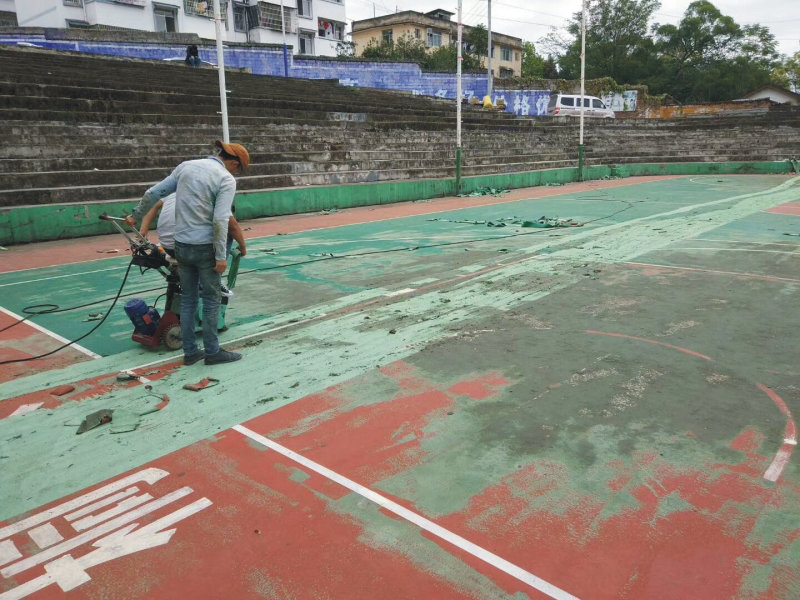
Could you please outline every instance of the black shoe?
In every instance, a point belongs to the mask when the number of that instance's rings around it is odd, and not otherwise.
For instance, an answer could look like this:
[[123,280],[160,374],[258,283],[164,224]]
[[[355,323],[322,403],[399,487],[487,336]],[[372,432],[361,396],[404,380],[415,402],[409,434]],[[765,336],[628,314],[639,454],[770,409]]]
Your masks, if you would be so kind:
[[190,355],[184,355],[184,365],[188,366],[194,364],[199,361],[205,358],[205,354],[203,350],[200,350],[194,354]]
[[233,352],[229,352],[221,348],[216,354],[205,356],[205,365],[209,365],[225,363],[237,361],[243,358],[241,354]]
[[222,284],[221,284],[220,288],[221,292],[221,296],[224,297],[230,298],[234,296],[234,292],[227,287],[226,285]]

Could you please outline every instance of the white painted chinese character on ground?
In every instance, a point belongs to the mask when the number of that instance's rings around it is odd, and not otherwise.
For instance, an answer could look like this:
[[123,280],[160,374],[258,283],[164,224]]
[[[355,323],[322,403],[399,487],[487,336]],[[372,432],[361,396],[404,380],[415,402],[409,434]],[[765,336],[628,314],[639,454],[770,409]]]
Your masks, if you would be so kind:
[[[169,475],[166,471],[155,468],[147,468],[135,474],[116,481],[72,500],[0,528],[0,574],[4,583],[20,574],[35,568],[41,574],[0,594],[0,600],[15,600],[24,598],[55,583],[64,591],[69,591],[90,580],[87,569],[126,555],[165,544],[170,540],[176,529],[168,529],[174,524],[210,506],[212,502],[206,498],[200,498],[140,527],[141,519],[194,493],[191,487],[183,487],[156,499],[148,493],[140,493],[136,484],[145,483],[151,485]],[[93,549],[76,558],[71,551],[90,542]]]

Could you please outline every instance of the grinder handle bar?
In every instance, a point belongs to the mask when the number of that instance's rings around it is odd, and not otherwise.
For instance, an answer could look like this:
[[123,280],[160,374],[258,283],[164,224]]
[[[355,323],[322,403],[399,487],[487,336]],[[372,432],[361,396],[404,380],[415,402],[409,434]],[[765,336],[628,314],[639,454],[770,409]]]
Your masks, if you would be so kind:
[[[136,228],[129,226],[131,232],[126,231],[122,224],[127,224],[126,219],[124,218],[111,216],[104,213],[97,218],[111,223],[115,226],[117,230],[127,238],[132,247],[154,246],[147,238],[141,235],[141,234]],[[132,232],[133,238],[131,235]]]

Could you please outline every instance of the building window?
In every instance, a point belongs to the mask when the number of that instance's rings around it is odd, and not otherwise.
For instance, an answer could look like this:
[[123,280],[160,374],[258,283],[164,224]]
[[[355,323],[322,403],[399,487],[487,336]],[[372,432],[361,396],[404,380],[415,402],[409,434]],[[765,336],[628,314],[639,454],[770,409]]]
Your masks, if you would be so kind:
[[312,18],[311,0],[297,0],[297,4],[298,16],[306,18]]
[[[214,19],[214,11],[213,0],[184,0],[184,11],[186,15],[193,16],[199,16],[211,19]],[[227,0],[219,0],[221,17],[224,22],[227,22],[227,14],[228,4]]]
[[383,43],[389,44],[393,44],[393,30],[389,29],[390,30],[383,30],[382,33],[382,39]]
[[344,40],[344,24],[320,18],[318,21],[318,33],[319,37],[328,39],[339,40]]
[[82,7],[83,5],[83,0],[63,0],[63,6]]
[[[258,23],[260,27],[278,31],[282,31],[281,20],[281,6],[277,4],[272,4],[264,2],[258,2]],[[296,30],[292,27],[293,22],[293,13],[295,9],[284,6],[283,10],[284,18],[284,25],[286,33],[292,33]]]
[[421,33],[419,28],[415,28],[414,33],[415,39],[420,39],[421,37]]
[[442,43],[442,37],[441,32],[430,28],[427,28],[427,43],[428,47],[441,47]]
[[507,68],[503,68],[501,67],[499,71],[499,75],[501,79],[511,78],[515,75],[513,69]]
[[233,9],[234,31],[241,32],[248,32],[247,23],[247,9],[246,5],[234,2]]
[[515,61],[519,61],[520,60],[520,56],[519,52],[515,52]]
[[507,61],[511,61],[512,59],[512,51],[510,47],[505,46],[501,46],[501,60]]
[[312,31],[305,31],[301,30],[299,34],[299,53],[303,55],[314,55],[314,43],[315,33]]
[[155,31],[160,32],[177,32],[177,9],[160,6],[154,6],[153,11],[155,23]]

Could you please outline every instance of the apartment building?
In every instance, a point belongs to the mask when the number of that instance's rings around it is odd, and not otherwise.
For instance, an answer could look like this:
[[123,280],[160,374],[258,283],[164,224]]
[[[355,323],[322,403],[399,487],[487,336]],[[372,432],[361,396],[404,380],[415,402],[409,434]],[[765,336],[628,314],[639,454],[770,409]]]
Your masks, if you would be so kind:
[[[0,0],[0,15],[15,16],[17,26],[26,27],[123,29],[162,32],[194,33],[202,38],[216,39],[213,0]],[[281,13],[286,33],[286,43],[292,46],[295,54],[326,56],[335,56],[338,42],[344,40],[345,20],[345,0],[283,0],[283,7],[280,0],[218,0],[225,27],[223,31],[224,41],[283,44]]]
[[[355,45],[355,55],[360,56],[371,41],[382,42],[393,42],[404,36],[424,42],[429,50],[450,44],[455,44],[457,40],[457,23],[451,19],[454,13],[441,9],[425,13],[405,11],[353,22],[352,29],[352,40]],[[522,64],[522,39],[492,31],[492,64],[494,76],[502,78],[520,76]],[[464,24],[463,36],[466,37],[472,27]]]

